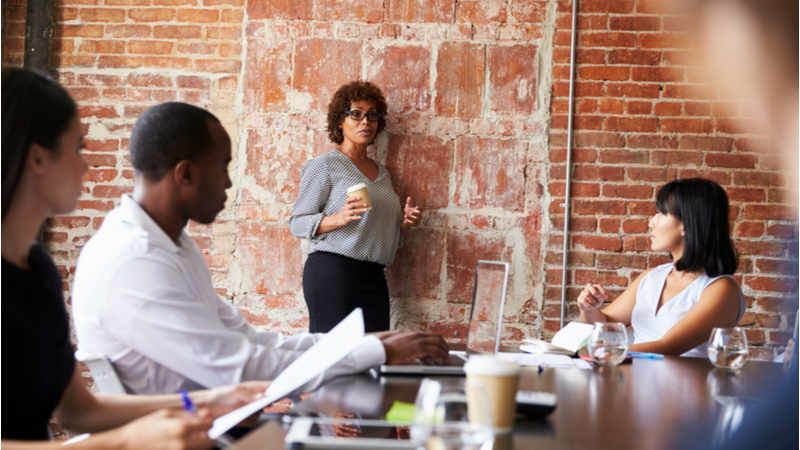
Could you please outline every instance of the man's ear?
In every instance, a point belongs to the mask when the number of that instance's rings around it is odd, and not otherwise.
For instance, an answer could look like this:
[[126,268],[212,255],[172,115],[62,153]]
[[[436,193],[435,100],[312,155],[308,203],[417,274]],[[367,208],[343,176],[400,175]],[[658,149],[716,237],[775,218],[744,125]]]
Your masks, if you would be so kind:
[[194,168],[192,163],[188,160],[181,160],[174,168],[172,172],[176,183],[180,186],[187,186],[192,184],[197,174],[193,173]]
[[36,143],[32,143],[27,156],[26,163],[26,167],[33,172],[37,174],[42,174],[46,164],[52,157],[51,152]]

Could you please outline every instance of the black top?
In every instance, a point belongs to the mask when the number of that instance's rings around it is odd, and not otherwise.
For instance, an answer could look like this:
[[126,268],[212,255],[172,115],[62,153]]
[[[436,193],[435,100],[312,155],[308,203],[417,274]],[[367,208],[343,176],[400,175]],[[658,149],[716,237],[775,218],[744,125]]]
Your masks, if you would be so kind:
[[2,259],[2,325],[1,354],[3,371],[1,381],[2,439],[27,440],[48,440],[47,425],[73,375],[75,363],[70,337],[69,326],[63,298],[61,277],[53,262],[41,249],[37,243],[31,247],[29,259],[31,270],[24,270]]

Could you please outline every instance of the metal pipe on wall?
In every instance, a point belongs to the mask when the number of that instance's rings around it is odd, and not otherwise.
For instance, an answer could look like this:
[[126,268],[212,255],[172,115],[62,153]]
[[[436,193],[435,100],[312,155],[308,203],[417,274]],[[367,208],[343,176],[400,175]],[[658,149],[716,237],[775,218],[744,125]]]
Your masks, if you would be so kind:
[[53,0],[28,0],[27,5],[24,58],[24,68],[35,69],[47,72],[50,67],[51,44],[50,39],[53,33],[54,24],[53,17]]
[[565,199],[563,204],[564,212],[563,250],[562,267],[561,300],[561,308],[560,325],[562,329],[565,323],[566,307],[567,277],[569,230],[570,207],[571,195],[572,147],[574,96],[574,84],[576,48],[577,20],[577,6],[578,0],[573,0],[570,57],[570,67],[569,90],[568,113],[567,145],[566,154],[567,158],[566,167],[566,182]]

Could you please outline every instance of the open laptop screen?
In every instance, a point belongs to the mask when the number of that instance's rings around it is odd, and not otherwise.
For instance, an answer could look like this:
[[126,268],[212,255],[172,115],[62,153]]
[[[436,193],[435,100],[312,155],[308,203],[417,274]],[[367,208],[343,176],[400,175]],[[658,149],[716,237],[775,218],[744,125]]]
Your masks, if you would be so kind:
[[509,264],[504,262],[480,260],[477,265],[467,340],[467,353],[496,353],[499,349],[500,337],[502,330],[504,305],[507,291],[509,271]]

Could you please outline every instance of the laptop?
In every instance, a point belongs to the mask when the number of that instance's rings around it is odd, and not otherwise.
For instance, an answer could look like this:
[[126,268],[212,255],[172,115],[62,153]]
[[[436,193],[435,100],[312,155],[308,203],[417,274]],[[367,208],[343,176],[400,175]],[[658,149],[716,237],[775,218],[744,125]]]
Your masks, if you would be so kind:
[[467,345],[466,351],[450,351],[450,358],[443,364],[438,365],[430,361],[419,360],[415,363],[404,365],[382,365],[372,370],[374,375],[419,375],[423,376],[442,375],[464,375],[464,365],[470,356],[474,354],[493,354],[498,352],[503,323],[503,313],[507,292],[509,273],[509,264],[504,262],[478,260],[475,271],[475,280],[470,311],[470,318],[467,331]]

